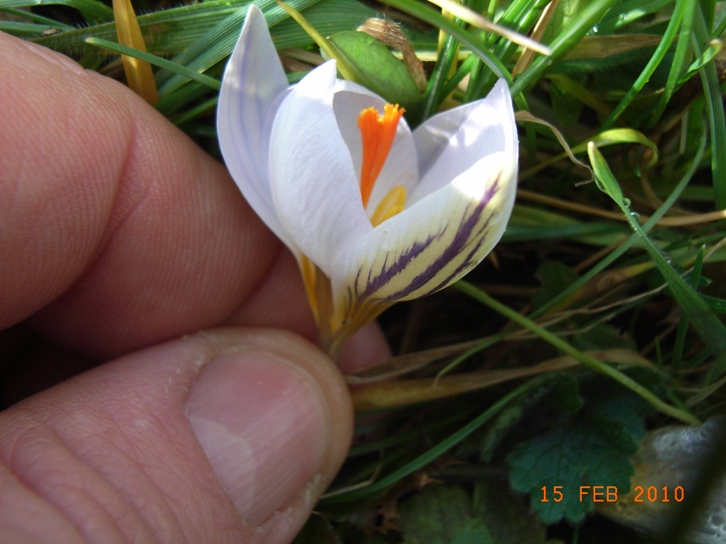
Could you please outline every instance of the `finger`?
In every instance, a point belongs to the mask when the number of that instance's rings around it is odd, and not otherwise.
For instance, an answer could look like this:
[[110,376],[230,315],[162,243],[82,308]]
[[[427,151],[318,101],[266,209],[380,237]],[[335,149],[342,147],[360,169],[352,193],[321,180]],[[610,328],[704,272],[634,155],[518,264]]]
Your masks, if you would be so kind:
[[[84,70],[64,56],[0,33],[0,101],[4,106],[4,129],[0,134],[0,212],[5,223],[0,231],[0,255],[8,258],[0,271],[0,329],[35,313],[30,322],[52,340],[88,358],[104,359],[219,323],[286,328],[313,340],[317,334],[294,259],[260,222],[243,200],[224,168],[196,147],[189,139],[126,88],[109,79]],[[379,331],[347,353],[353,369],[385,360],[389,351]]]
[[94,541],[239,542],[290,542],[344,459],[352,432],[351,402],[340,375],[324,355],[301,338],[277,331],[228,329],[209,332],[144,350],[103,366],[16,405],[0,415],[0,533],[20,541],[52,542]]
[[0,101],[3,105],[3,129],[0,133],[0,208],[3,226],[0,230],[0,252],[6,260],[0,270],[0,298],[3,302],[0,329],[19,321],[42,308],[33,323],[47,334],[98,358],[116,354],[220,322],[237,310],[261,286],[281,247],[245,203],[222,166],[200,150],[187,137],[121,84],[86,70],[61,55],[0,33]]

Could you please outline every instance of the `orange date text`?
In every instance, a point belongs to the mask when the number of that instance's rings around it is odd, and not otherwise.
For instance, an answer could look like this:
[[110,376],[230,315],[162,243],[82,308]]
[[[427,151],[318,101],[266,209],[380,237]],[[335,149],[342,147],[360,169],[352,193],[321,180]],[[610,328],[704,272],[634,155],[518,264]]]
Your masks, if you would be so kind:
[[[685,492],[682,486],[671,487],[667,486],[658,487],[636,485],[628,496],[633,503],[657,503],[682,502],[685,496]],[[579,502],[590,500],[594,503],[613,503],[619,501],[619,492],[617,487],[600,485],[588,486],[582,485],[577,489]],[[551,501],[557,503],[563,501],[566,497],[564,486],[556,485],[552,486],[543,486],[540,490],[540,502],[546,503]]]

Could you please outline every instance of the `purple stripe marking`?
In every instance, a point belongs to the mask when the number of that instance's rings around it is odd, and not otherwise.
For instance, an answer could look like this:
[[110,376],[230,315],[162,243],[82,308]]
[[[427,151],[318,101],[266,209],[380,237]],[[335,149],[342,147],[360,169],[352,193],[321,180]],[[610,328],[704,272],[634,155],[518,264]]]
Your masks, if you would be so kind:
[[[477,240],[473,248],[458,267],[444,280],[440,282],[436,288],[431,289],[431,294],[445,287],[474,262],[474,257],[487,238],[483,235],[488,228],[494,214],[490,214],[481,227],[468,238]],[[493,197],[496,192],[496,188],[499,178],[494,181],[490,194],[485,194],[482,200],[486,199],[488,201]],[[481,209],[477,211],[481,214]]]
[[[369,275],[365,290],[361,293],[359,293],[359,297],[365,298],[380,289],[398,274],[402,272],[410,263],[414,259],[433,243],[437,239],[441,237],[446,231],[446,226],[444,229],[430,236],[422,243],[414,243],[413,246],[401,254],[400,258],[396,260],[387,268],[388,254],[386,256],[381,272],[371,279],[369,270]],[[356,276],[356,286],[358,278]]]
[[[471,214],[464,221],[459,223],[455,237],[444,253],[433,262],[406,287],[388,297],[389,300],[395,300],[404,297],[426,285],[439,272],[458,255],[466,249],[472,236],[477,236],[485,230],[488,224],[489,220],[475,233],[474,230],[487,206],[498,190],[500,178],[498,176],[484,193]],[[468,265],[467,261],[472,257],[477,248],[467,256],[464,264],[457,267],[458,273]],[[442,282],[436,289],[441,288],[446,285]],[[467,217],[468,207],[463,217]],[[451,281],[452,275],[446,281]]]
[[487,237],[483,236],[479,236],[480,232],[482,235],[491,221],[492,215],[490,215],[485,222],[483,226],[474,237],[474,238],[478,240],[474,247],[465,258],[462,262],[447,278],[442,281],[435,287],[430,289],[430,293],[436,292],[446,287],[460,275],[467,268],[474,264],[474,256],[480,249]]

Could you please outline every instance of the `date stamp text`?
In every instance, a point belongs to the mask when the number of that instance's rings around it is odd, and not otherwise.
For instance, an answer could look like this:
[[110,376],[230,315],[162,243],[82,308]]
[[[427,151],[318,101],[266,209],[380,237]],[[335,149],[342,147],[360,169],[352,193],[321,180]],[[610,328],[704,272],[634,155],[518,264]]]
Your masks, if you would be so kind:
[[[673,502],[680,503],[685,499],[685,489],[681,486],[670,487],[666,486],[659,487],[653,486],[644,487],[637,484],[628,495],[632,495],[631,502],[636,503],[666,503]],[[574,491],[578,496],[580,502],[590,500],[594,503],[610,503],[617,502],[619,498],[619,492],[617,486],[594,485],[596,486],[580,486]],[[557,503],[565,500],[567,492],[562,485],[541,487],[540,502],[546,503],[551,501]]]

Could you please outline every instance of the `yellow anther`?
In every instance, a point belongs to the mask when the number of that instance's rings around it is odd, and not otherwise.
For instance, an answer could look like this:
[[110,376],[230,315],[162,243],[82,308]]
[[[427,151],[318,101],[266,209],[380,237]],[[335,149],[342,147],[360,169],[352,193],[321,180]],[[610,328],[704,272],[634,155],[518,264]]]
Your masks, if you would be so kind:
[[406,196],[406,189],[400,185],[392,188],[379,203],[370,219],[371,223],[374,227],[379,225],[391,217],[401,212],[404,208]]

